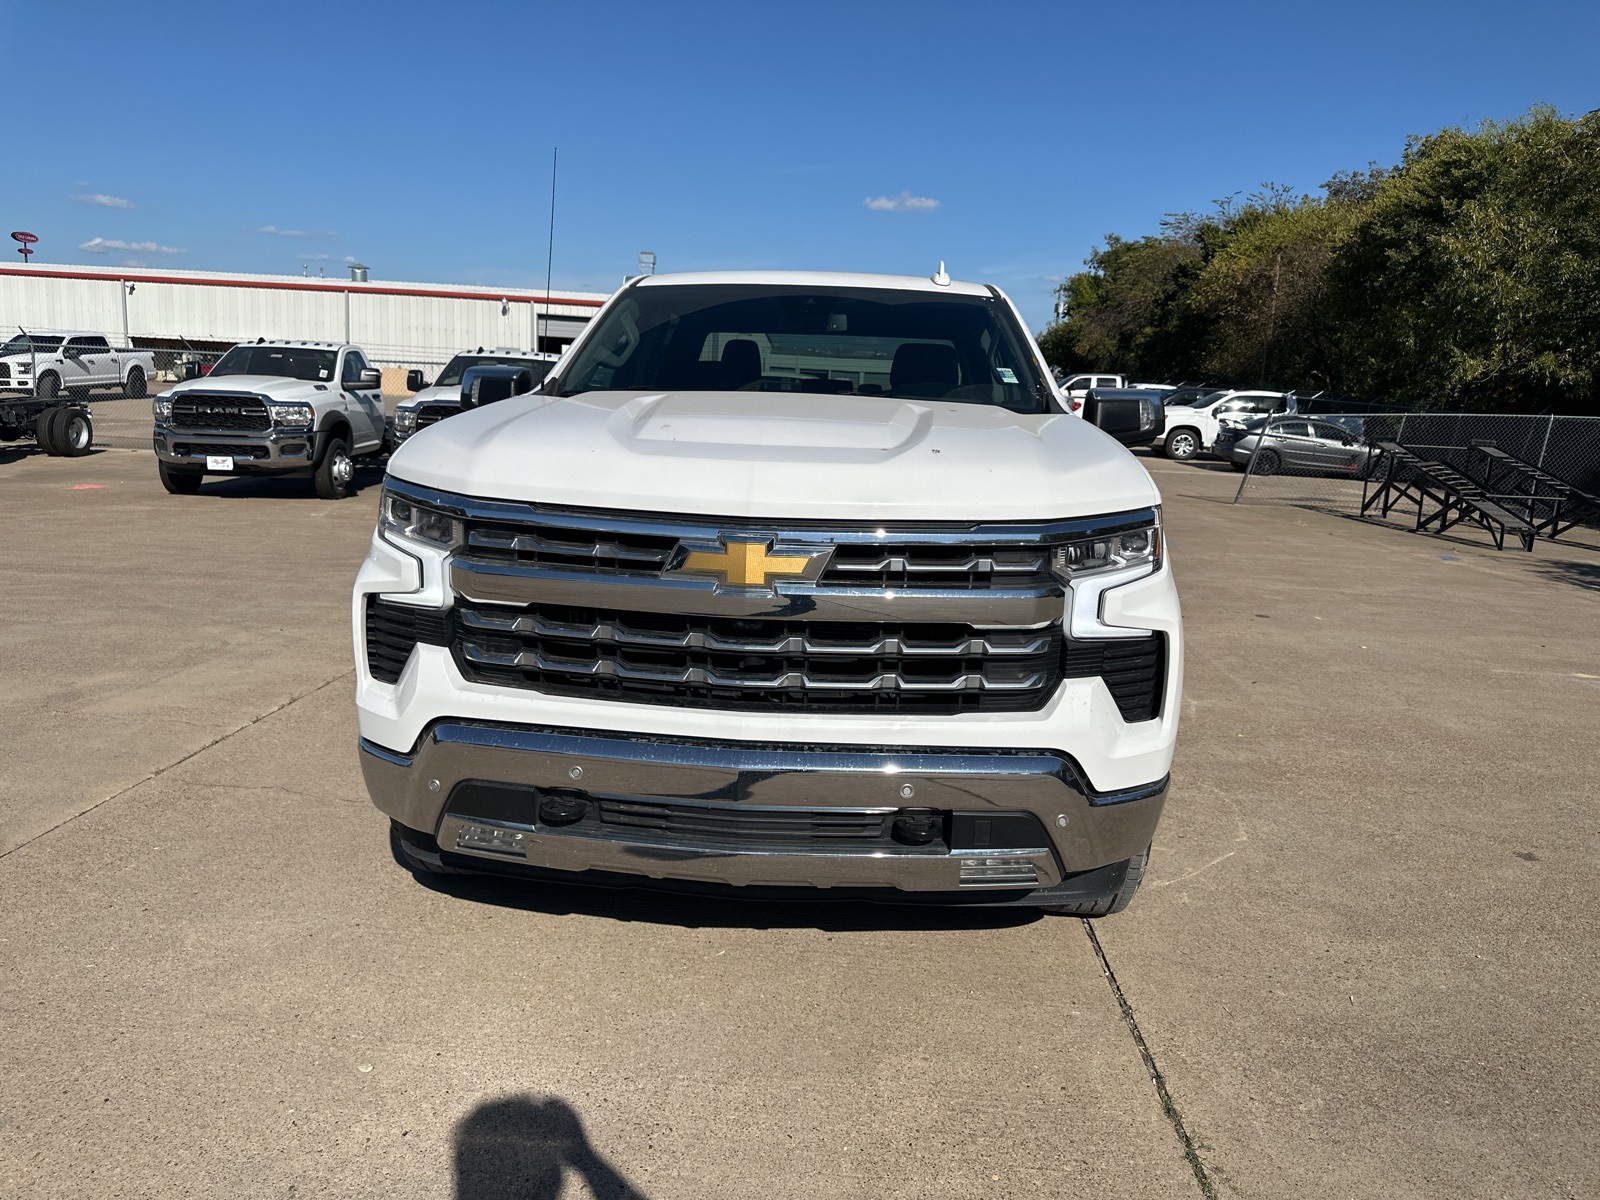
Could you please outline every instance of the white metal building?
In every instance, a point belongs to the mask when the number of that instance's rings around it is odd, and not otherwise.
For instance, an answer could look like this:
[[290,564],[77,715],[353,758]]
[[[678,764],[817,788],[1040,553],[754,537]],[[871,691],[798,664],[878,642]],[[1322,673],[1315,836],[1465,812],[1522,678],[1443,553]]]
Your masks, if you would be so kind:
[[547,300],[542,290],[191,271],[42,264],[0,265],[0,331],[22,328],[79,328],[104,333],[115,343],[153,348],[221,349],[241,341],[269,338],[354,342],[366,349],[374,361],[389,366],[423,366],[444,362],[458,350],[498,346],[528,348],[559,350],[569,343],[608,297],[592,293],[555,293]]

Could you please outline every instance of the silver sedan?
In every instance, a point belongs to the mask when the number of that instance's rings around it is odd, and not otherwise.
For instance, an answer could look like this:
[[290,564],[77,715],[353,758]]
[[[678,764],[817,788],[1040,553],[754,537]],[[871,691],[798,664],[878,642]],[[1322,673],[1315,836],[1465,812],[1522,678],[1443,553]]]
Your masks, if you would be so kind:
[[1250,468],[1252,455],[1256,455],[1253,474],[1268,475],[1279,473],[1331,475],[1364,479],[1382,453],[1344,425],[1318,419],[1274,417],[1251,421],[1241,426],[1224,426],[1215,441],[1214,454],[1231,462],[1235,470],[1242,472]]

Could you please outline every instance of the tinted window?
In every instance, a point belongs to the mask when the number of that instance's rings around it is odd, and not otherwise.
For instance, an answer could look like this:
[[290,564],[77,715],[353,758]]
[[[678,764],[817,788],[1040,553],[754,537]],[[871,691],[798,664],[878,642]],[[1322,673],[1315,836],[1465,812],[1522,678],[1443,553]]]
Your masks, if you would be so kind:
[[20,334],[10,338],[0,349],[0,354],[9,354],[53,351],[62,345],[63,337],[37,334]]
[[359,351],[351,350],[346,355],[341,378],[341,382],[346,384],[359,383],[361,372],[365,369],[366,365],[363,357]]
[[234,347],[220,359],[207,377],[234,375],[254,375],[293,378],[310,381],[330,381],[335,370],[337,354],[336,350],[254,344]]
[[85,337],[82,340],[91,353],[100,353],[109,351],[109,344],[107,340],[104,336],[95,336],[93,337]]
[[434,382],[435,386],[459,386],[465,369],[475,365],[511,365],[523,367],[530,371],[535,384],[544,379],[553,365],[551,361],[476,354],[458,354],[452,358],[444,370]]
[[996,405],[1020,412],[1045,412],[1047,393],[1007,306],[990,296],[944,295],[888,289],[729,284],[725,285],[643,285],[630,290],[602,316],[551,390],[566,396],[593,390],[774,392],[867,395]]

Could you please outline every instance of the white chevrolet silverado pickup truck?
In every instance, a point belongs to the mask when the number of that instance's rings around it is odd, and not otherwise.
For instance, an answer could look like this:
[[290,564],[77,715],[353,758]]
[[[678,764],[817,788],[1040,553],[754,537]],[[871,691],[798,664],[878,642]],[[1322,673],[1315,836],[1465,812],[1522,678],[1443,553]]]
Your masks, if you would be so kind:
[[195,494],[206,475],[311,475],[318,495],[329,500],[349,495],[356,457],[381,455],[387,445],[380,371],[371,367],[360,347],[344,344],[261,340],[231,348],[206,376],[182,382],[153,399],[154,441],[160,477],[169,493]]
[[361,764],[399,861],[417,873],[496,872],[557,881],[750,894],[1023,905],[1092,916],[1121,910],[1140,882],[1166,794],[1180,707],[1182,626],[1155,485],[1137,459],[1092,424],[1070,414],[1018,312],[998,289],[948,280],[797,272],[639,277],[612,298],[537,392],[474,408],[412,436],[391,458],[376,529],[353,596]]

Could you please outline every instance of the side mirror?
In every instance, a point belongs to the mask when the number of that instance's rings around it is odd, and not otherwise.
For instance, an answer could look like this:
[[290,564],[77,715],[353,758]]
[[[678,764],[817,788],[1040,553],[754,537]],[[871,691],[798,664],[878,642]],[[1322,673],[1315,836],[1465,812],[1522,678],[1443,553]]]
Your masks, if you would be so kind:
[[460,404],[463,409],[470,409],[533,391],[534,383],[531,372],[525,368],[509,365],[492,365],[486,364],[468,368],[463,374],[460,395]]
[[407,371],[406,380],[406,389],[414,393],[420,391],[428,386],[423,373],[420,369],[412,369]]
[[1091,389],[1087,394],[1081,414],[1083,418],[1125,445],[1146,445],[1155,441],[1164,429],[1164,411],[1160,401],[1143,394],[1107,389]]

